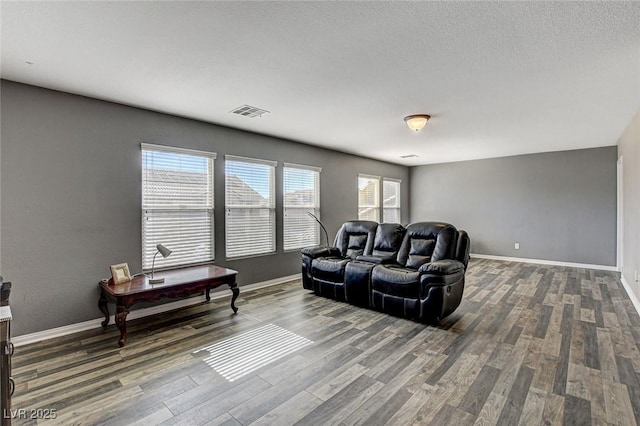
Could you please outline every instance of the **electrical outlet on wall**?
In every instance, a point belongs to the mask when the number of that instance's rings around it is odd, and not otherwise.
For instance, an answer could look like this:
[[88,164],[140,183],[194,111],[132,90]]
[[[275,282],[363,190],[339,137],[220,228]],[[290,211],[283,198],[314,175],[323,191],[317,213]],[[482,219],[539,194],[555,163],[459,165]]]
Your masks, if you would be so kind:
[[635,282],[638,282],[639,280],[638,272],[636,269],[634,272],[634,278]]
[[515,244],[514,242],[514,248],[515,250],[519,250],[520,249],[520,245],[517,241]]

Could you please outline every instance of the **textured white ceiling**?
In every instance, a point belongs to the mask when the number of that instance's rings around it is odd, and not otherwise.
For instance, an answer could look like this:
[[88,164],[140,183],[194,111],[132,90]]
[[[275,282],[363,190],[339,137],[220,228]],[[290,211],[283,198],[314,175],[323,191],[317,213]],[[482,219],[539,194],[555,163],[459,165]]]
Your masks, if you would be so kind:
[[[407,165],[435,163],[529,153],[614,145],[640,105],[640,2],[68,2],[1,2],[1,78],[197,119]],[[404,125],[403,116],[423,112],[433,117],[424,131],[413,133]],[[260,118],[248,119],[228,112],[246,103],[272,112]],[[406,154],[417,154],[418,158],[400,159]]]

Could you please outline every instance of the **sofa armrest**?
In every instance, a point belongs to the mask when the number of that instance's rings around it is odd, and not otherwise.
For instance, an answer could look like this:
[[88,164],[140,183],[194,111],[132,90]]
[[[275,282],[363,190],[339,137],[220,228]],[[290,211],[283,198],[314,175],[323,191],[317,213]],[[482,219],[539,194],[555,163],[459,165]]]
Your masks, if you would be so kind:
[[379,264],[392,264],[396,263],[395,258],[396,257],[391,256],[387,257],[373,256],[369,256],[361,255],[356,257],[356,260],[370,263]]
[[420,274],[420,297],[425,298],[435,288],[439,288],[439,291],[446,291],[447,296],[451,291],[460,292],[460,298],[462,289],[464,286],[464,279],[465,269],[463,263],[456,260],[441,260],[422,265],[419,269]]
[[443,260],[427,263],[421,266],[418,270],[420,273],[424,273],[432,275],[448,275],[455,274],[460,272],[464,272],[464,264],[456,260],[448,260]]
[[308,247],[301,249],[301,254],[309,257],[313,259],[320,257],[335,256],[341,256],[339,249],[335,247]]

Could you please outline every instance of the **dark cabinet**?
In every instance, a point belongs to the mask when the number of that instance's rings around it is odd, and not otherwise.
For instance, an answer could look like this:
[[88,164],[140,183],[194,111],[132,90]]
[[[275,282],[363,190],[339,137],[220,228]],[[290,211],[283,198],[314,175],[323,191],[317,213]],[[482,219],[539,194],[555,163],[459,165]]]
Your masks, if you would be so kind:
[[10,339],[11,310],[9,304],[9,296],[11,287],[11,283],[7,282],[2,282],[2,277],[0,277],[0,377],[0,399],[1,409],[0,414],[2,426],[11,425],[11,397],[15,388],[13,380],[11,377],[11,358],[13,351],[13,345]]

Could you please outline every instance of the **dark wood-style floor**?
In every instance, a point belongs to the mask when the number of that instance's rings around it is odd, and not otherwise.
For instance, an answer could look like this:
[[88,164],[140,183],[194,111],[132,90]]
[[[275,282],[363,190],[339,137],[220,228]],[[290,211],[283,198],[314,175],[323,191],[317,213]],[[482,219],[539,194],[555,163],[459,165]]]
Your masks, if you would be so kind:
[[[458,426],[475,424],[524,425],[551,424],[636,424],[640,418],[640,320],[615,273],[592,270],[475,259],[470,264],[464,298],[460,308],[436,328],[314,296],[293,282],[242,294],[238,300],[239,314],[231,315],[228,298],[130,322],[128,345],[121,350],[116,344],[119,334],[113,325],[105,331],[98,329],[18,348],[12,361],[17,388],[13,399],[14,409],[56,409],[58,424],[154,425],[158,424],[265,425],[454,424]],[[314,342],[297,351],[230,383],[205,362],[206,352],[197,350],[271,323]],[[14,420],[14,424],[29,424],[24,420]]]

